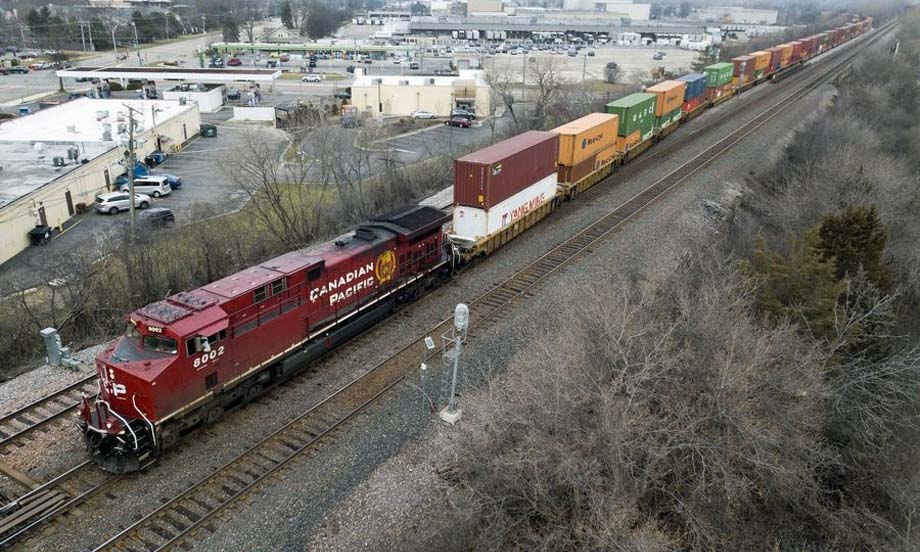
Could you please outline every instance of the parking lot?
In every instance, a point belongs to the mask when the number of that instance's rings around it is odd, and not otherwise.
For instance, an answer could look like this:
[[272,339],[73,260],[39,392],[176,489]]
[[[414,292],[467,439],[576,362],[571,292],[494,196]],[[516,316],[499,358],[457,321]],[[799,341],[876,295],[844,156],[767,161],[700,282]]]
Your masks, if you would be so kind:
[[[258,140],[277,145],[279,157],[287,142],[285,134],[273,128],[227,123],[232,114],[232,108],[227,108],[215,114],[202,114],[202,122],[218,125],[218,133],[216,138],[196,138],[180,152],[167,158],[165,162],[154,168],[154,172],[170,173],[182,178],[183,185],[160,199],[151,199],[152,206],[169,208],[175,213],[177,225],[185,224],[195,219],[236,210],[246,202],[248,195],[226,178],[225,167],[232,167],[234,151],[243,146],[247,133],[258,133]],[[107,245],[128,229],[128,212],[105,216],[92,210],[85,214],[75,216],[64,233],[56,235],[45,247],[31,247],[0,266],[0,296],[13,290],[32,287],[50,278],[49,266],[54,264],[56,257],[74,252],[96,259],[107,250]]]

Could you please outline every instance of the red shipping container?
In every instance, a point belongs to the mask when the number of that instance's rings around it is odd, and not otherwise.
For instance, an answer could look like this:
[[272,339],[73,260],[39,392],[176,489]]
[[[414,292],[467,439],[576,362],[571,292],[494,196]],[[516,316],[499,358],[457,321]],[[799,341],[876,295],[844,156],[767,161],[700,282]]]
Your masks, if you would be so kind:
[[805,58],[804,54],[807,48],[807,46],[804,42],[800,41],[795,41],[788,43],[793,46],[792,64],[801,60]]
[[782,52],[782,48],[777,47],[773,47],[766,50],[771,53],[771,59],[769,67],[767,71],[768,73],[772,73],[778,71],[781,67]]
[[726,96],[730,96],[733,92],[734,88],[734,84],[729,83],[719,87],[707,87],[706,94],[706,99],[710,101],[716,101]]
[[702,105],[705,100],[705,96],[699,96],[689,101],[685,102],[682,107],[682,111],[685,113],[689,113],[693,111]]
[[755,72],[755,57],[749,55],[736,57],[731,60],[734,66],[733,71],[733,77],[736,83],[744,84],[752,80]]
[[559,136],[555,132],[529,131],[454,160],[454,199],[456,204],[488,209],[556,172],[559,146]]

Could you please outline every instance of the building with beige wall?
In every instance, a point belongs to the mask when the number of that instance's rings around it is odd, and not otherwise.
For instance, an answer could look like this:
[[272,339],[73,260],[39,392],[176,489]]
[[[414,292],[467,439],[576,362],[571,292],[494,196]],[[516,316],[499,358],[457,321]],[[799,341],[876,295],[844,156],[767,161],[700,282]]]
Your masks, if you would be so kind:
[[137,158],[142,159],[153,151],[174,152],[199,132],[200,118],[197,106],[192,103],[181,105],[176,101],[128,100],[101,100],[82,98],[0,124],[0,263],[5,262],[29,246],[29,232],[40,224],[59,230],[67,226],[81,204],[91,209],[96,195],[113,189],[117,177],[125,172],[127,143],[128,106],[135,110]]
[[483,14],[484,15],[499,14],[503,12],[503,0],[468,0],[467,5],[467,15],[470,16]]
[[472,110],[479,116],[488,116],[490,109],[490,93],[484,72],[479,70],[460,70],[457,76],[377,76],[363,75],[357,76],[352,86],[352,104],[365,114],[375,116],[380,112],[384,116],[407,116],[418,110],[429,111],[439,116],[448,116],[453,108],[463,108]]

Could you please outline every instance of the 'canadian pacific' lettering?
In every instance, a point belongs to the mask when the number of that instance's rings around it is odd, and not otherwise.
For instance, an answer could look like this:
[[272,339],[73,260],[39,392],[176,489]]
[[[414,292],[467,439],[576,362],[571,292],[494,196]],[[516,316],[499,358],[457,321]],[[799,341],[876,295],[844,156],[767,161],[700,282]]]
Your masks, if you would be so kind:
[[353,296],[360,291],[373,287],[374,283],[374,262],[372,261],[364,265],[343,275],[336,279],[330,281],[318,288],[311,289],[310,294],[310,302],[314,302],[328,295],[330,306]]

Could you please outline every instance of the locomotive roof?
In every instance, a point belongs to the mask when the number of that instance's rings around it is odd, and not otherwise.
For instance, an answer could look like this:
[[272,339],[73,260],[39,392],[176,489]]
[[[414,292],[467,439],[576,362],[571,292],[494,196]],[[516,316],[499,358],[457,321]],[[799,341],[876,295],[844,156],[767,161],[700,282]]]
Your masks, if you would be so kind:
[[147,324],[169,325],[177,332],[183,335],[213,324],[227,315],[220,305],[243,294],[251,292],[280,278],[320,264],[331,265],[360,254],[398,236],[404,239],[409,239],[441,227],[451,216],[436,208],[416,205],[395,210],[373,218],[356,229],[333,240],[303,249],[289,252],[190,291],[178,293],[164,300],[142,307],[135,312],[135,318],[143,318]]

